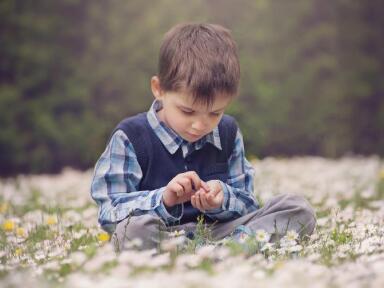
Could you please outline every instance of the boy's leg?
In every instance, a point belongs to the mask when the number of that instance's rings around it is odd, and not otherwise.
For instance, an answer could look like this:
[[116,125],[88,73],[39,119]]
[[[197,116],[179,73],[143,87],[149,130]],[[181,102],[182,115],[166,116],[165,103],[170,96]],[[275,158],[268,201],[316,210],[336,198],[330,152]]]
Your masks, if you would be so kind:
[[164,239],[168,239],[170,232],[177,230],[194,231],[196,225],[193,223],[188,223],[180,225],[174,226],[167,226],[160,218],[147,214],[139,216],[135,216],[125,219],[118,224],[117,225],[115,231],[112,236],[112,243],[118,251],[124,251],[126,242],[137,238],[142,241],[142,249],[147,249],[158,248],[160,243]]
[[123,251],[125,248],[126,242],[137,238],[142,241],[141,249],[149,249],[156,248],[160,242],[163,233],[166,229],[166,226],[160,218],[147,214],[139,216],[135,216],[129,217],[117,224],[115,231],[112,236],[112,243],[117,251]]
[[231,234],[237,226],[244,225],[250,228],[254,232],[259,229],[262,229],[271,234],[271,241],[275,241],[288,231],[293,229],[301,236],[312,234],[316,224],[315,211],[304,197],[297,195],[283,194],[271,198],[262,208],[229,222],[215,224],[212,229],[212,234],[215,240],[221,239]]

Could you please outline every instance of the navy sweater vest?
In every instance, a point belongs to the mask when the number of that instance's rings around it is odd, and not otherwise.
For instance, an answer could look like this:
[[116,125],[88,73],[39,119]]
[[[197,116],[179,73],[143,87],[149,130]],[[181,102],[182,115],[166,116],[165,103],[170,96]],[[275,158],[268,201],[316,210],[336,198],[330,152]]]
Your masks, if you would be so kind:
[[[180,147],[172,156],[168,151],[157,136],[151,127],[144,112],[132,117],[126,118],[118,124],[113,133],[118,130],[122,130],[127,136],[133,146],[143,173],[143,177],[140,183],[139,190],[152,190],[160,188],[167,185],[177,174],[192,170],[196,172],[203,181],[207,181],[217,179],[226,182],[228,175],[228,160],[234,148],[237,129],[237,125],[233,117],[224,114],[218,126],[222,149],[221,151],[210,143],[206,143],[201,149],[193,152],[185,158],[184,158]],[[184,203],[184,213],[179,224],[190,222],[197,222],[197,217],[201,214],[200,211],[192,206],[190,201]],[[205,221],[212,222],[206,216]]]

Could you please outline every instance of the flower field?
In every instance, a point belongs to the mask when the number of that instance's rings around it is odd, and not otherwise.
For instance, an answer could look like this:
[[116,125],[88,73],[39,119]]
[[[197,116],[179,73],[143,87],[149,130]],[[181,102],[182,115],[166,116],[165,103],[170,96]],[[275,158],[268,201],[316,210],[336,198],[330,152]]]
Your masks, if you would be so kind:
[[243,236],[237,242],[230,238],[215,242],[209,240],[209,229],[200,222],[195,240],[189,240],[182,231],[175,231],[170,239],[164,239],[159,250],[140,250],[140,240],[136,239],[128,243],[129,250],[117,251],[108,234],[104,233],[97,225],[97,208],[89,193],[92,171],[82,172],[66,169],[60,175],[43,175],[23,176],[0,180],[0,287],[7,287],[67,287],[195,287],[384,287],[384,161],[377,157],[348,157],[336,160],[313,157],[285,158],[268,158],[253,162],[256,171],[255,184],[255,194],[261,204],[273,195],[281,193],[293,193],[305,196],[317,211],[317,227],[311,237],[300,239],[294,231],[288,231],[287,235],[276,243],[268,243],[269,235],[264,231],[256,231],[254,236]]

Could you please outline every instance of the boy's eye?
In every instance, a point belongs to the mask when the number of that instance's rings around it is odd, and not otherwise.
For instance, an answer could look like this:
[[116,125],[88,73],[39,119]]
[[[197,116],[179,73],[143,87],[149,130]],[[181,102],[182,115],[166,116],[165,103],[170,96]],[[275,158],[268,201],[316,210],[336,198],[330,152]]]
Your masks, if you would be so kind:
[[[187,115],[191,115],[195,112],[193,110],[181,109],[180,109],[182,113]],[[218,117],[223,113],[221,112],[212,112],[209,114],[213,117]]]
[[189,110],[187,110],[181,109],[182,112],[189,115],[193,113],[193,111]]

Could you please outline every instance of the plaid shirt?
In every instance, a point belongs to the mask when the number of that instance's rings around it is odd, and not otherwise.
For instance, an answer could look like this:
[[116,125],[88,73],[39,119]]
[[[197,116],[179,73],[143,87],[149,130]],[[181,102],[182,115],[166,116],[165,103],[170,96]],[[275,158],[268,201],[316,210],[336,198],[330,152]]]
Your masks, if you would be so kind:
[[[181,209],[173,209],[167,210],[163,204],[162,197],[165,187],[161,187],[151,191],[137,191],[143,174],[139,164],[132,144],[122,130],[117,130],[112,136],[105,150],[95,165],[93,180],[91,186],[91,195],[99,207],[99,223],[104,230],[112,233],[116,224],[130,215],[135,216],[148,213],[159,217],[169,225],[176,225],[183,215],[183,204],[179,204]],[[229,167],[229,177],[225,183],[220,181],[224,194],[224,199],[222,207],[207,211],[204,214],[214,220],[225,221],[234,219],[260,208],[253,194],[253,177],[254,171],[251,165],[245,158],[243,140],[240,130],[238,129],[235,141],[235,147],[228,161]],[[173,154],[181,147],[184,157],[201,148],[205,143],[210,142],[218,149],[222,150],[219,134],[218,127],[204,137],[193,143],[188,143],[158,119],[156,112],[162,108],[161,102],[155,100],[147,114],[147,118],[152,129],[169,152]]]

